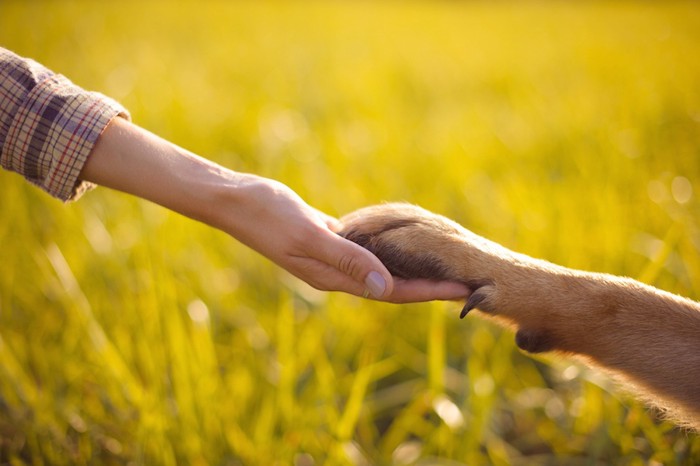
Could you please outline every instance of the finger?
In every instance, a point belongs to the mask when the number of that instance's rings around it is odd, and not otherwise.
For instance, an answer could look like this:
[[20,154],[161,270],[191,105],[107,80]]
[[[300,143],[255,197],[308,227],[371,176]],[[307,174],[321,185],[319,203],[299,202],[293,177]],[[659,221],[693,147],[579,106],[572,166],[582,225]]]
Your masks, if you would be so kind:
[[357,296],[363,296],[367,289],[364,283],[359,282],[335,268],[317,259],[308,257],[302,258],[300,257],[295,259],[295,263],[286,269],[313,287],[320,290],[327,291],[338,291],[348,293]]
[[314,209],[319,217],[332,232],[336,233],[342,229],[343,225],[338,219],[323,212],[319,210]]
[[463,283],[444,281],[437,281],[421,279],[413,279],[407,280],[394,278],[395,285],[392,293],[386,297],[385,301],[396,303],[423,302],[437,300],[463,300],[468,298],[472,291]]
[[377,257],[362,247],[327,230],[323,241],[319,242],[311,256],[333,267],[357,283],[363,284],[371,297],[375,299],[383,299],[393,293],[394,281],[390,273]]

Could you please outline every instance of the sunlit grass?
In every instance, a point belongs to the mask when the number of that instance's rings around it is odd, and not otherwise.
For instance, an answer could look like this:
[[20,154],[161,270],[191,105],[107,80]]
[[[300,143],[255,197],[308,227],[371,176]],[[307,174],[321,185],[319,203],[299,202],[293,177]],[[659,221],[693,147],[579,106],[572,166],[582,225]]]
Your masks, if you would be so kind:
[[[573,267],[631,276],[693,298],[700,298],[700,241],[697,187],[700,175],[700,11],[695,3],[652,2],[208,2],[1,2],[0,44],[43,62],[82,85],[116,97],[128,107],[137,123],[194,151],[233,168],[279,179],[299,192],[308,202],[336,216],[384,200],[407,200],[449,216],[477,232],[517,250]],[[385,305],[309,289],[221,233],[129,197],[100,189],[65,207],[9,173],[3,172],[0,217],[0,459],[7,464],[452,464],[692,464],[700,461],[700,442],[617,390],[604,376],[563,361],[530,358],[515,349],[512,334],[471,316],[460,322],[458,304]]]

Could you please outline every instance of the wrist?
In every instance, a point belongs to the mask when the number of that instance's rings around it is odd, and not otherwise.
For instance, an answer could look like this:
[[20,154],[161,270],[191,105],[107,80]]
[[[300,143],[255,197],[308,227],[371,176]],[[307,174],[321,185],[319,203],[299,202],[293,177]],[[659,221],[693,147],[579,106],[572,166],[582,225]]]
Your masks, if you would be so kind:
[[255,214],[256,209],[251,201],[259,199],[263,194],[266,180],[255,175],[234,172],[220,167],[215,171],[206,170],[201,176],[195,175],[185,182],[192,194],[190,202],[194,210],[191,217],[217,228],[237,238],[240,236],[243,228]]

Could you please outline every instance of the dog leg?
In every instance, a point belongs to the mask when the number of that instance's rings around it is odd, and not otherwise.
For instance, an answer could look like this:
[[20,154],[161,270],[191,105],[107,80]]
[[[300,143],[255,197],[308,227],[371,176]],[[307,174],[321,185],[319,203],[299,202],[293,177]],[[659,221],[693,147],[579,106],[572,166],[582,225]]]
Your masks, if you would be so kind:
[[342,235],[374,252],[397,277],[461,281],[473,289],[462,312],[462,317],[475,308],[516,330],[516,344],[525,351],[536,353],[552,351],[567,355],[574,355],[588,363],[602,368],[619,378],[647,401],[668,411],[686,425],[700,428],[700,304],[623,277],[573,270],[516,253],[471,232],[446,218],[407,204],[386,204],[359,210],[341,219],[344,225]]

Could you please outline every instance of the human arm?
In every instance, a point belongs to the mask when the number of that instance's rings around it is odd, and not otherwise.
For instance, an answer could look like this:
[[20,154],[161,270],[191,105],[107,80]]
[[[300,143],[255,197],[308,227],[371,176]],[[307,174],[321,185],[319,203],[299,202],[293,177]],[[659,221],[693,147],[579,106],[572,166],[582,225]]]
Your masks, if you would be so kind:
[[402,302],[465,298],[469,291],[463,284],[425,280],[395,280],[376,256],[333,232],[341,227],[338,221],[310,207],[292,190],[279,182],[251,174],[235,172],[185,150],[125,120],[117,118],[110,123],[99,138],[80,174],[80,179],[138,196],[224,231],[316,288],[323,290],[343,291],[360,296],[369,293],[373,298],[394,302]]
[[38,63],[0,47],[0,161],[3,168],[17,172],[52,195],[64,201],[73,201],[97,183],[148,199],[225,231],[317,288],[342,291],[392,301],[419,301],[464,297],[468,291],[460,284],[394,280],[377,258],[332,232],[340,226],[336,220],[311,208],[286,186],[275,181],[247,174],[236,173],[186,151],[128,122],[129,114],[121,105],[101,94],[84,90]]

